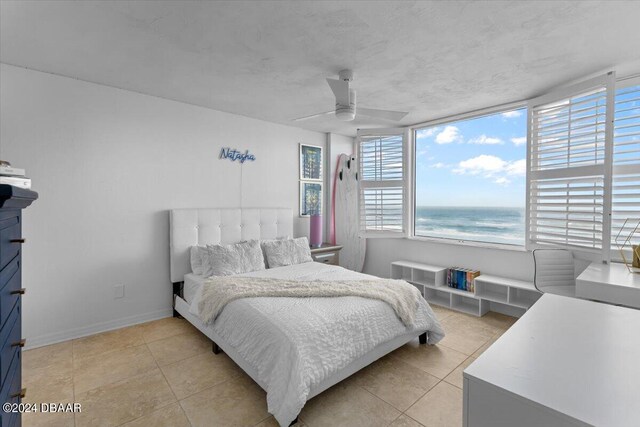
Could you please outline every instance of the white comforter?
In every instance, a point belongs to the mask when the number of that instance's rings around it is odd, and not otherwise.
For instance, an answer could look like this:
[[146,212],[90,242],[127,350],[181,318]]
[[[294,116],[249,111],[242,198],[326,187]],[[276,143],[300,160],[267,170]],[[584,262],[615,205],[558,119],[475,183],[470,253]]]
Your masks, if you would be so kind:
[[[266,297],[238,299],[228,304],[215,321],[213,328],[215,332],[237,351],[257,371],[260,382],[266,385],[268,409],[282,426],[288,426],[297,416],[303,407],[312,388],[336,372],[381,344],[412,331],[420,332],[427,331],[428,343],[433,344],[442,339],[444,333],[427,302],[421,299],[413,328],[405,327],[391,307],[386,303],[379,300],[348,296],[331,298],[290,298]],[[346,280],[371,279],[372,276],[354,272],[340,267],[311,262],[291,266],[275,268],[242,275],[252,277],[264,277],[299,280]],[[201,292],[199,291],[191,305],[190,311],[196,315]]]

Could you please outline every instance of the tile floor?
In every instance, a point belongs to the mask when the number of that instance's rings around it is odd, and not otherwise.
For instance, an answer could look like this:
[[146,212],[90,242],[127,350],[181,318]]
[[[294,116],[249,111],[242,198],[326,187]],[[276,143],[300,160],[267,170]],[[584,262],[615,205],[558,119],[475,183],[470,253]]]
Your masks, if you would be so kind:
[[[83,412],[76,414],[24,414],[24,427],[39,426],[81,427],[90,426],[162,426],[173,427],[250,426],[269,427],[278,425],[267,412],[265,393],[224,354],[213,355],[209,340],[183,319],[168,318],[23,352],[23,386],[27,388],[26,402],[80,402]],[[517,319],[493,313],[477,318],[441,308],[433,307],[448,335],[437,346],[418,346],[417,340],[402,347],[309,401],[300,415],[299,427],[342,426],[384,426],[405,427],[460,426],[462,421],[462,371]]]

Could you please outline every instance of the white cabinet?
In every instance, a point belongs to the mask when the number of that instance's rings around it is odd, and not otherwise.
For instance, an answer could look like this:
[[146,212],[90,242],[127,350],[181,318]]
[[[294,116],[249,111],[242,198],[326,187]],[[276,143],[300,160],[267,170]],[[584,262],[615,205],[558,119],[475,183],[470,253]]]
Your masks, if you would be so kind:
[[638,385],[640,381],[640,341],[637,334],[640,329],[640,311],[628,308],[550,294],[545,294],[528,312],[463,371],[463,426],[468,427],[487,427],[506,426],[527,427],[550,426],[604,426],[637,427],[640,423],[638,407]]

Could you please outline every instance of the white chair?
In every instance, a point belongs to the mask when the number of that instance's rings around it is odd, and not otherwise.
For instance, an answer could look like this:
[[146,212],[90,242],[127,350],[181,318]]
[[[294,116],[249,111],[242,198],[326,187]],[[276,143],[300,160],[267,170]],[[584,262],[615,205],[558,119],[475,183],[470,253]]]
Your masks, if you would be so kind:
[[571,251],[563,249],[537,249],[532,252],[535,266],[534,285],[541,293],[548,293],[572,297],[576,296],[575,291],[576,287],[575,280],[575,267],[573,255]]

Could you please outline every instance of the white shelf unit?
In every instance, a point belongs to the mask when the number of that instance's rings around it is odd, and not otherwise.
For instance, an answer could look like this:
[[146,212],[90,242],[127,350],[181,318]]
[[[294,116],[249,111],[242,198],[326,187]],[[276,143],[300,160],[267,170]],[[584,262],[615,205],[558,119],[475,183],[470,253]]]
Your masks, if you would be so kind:
[[446,286],[445,281],[447,268],[407,261],[396,261],[391,264],[391,278],[405,280],[417,287],[428,302],[477,316],[482,316],[489,311],[494,311],[519,317],[539,299],[541,295],[535,288],[534,283],[482,274],[475,279],[473,292],[464,291]]
[[535,287],[534,283],[488,275],[481,275],[475,279],[476,293],[479,297],[500,303],[520,308],[525,310],[530,308],[542,295]]

